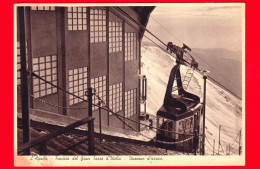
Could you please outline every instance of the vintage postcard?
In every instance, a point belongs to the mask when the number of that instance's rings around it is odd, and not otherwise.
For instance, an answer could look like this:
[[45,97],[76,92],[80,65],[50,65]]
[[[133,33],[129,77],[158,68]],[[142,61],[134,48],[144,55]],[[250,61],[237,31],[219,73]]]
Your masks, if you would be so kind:
[[162,4],[158,3],[106,4],[71,3],[63,4],[22,3],[14,5],[14,105],[14,139],[14,166],[220,166],[245,166],[245,3],[174,3]]

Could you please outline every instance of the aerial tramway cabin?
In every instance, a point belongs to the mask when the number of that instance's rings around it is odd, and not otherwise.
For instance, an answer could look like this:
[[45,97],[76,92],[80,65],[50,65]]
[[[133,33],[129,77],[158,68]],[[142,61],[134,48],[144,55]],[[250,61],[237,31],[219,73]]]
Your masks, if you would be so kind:
[[[196,151],[199,146],[200,141],[198,135],[202,133],[202,127],[201,123],[202,113],[202,105],[199,97],[193,94],[186,91],[182,80],[180,72],[180,65],[177,60],[177,64],[171,70],[167,86],[163,104],[157,112],[157,118],[156,122],[157,132],[156,137],[158,146],[166,147],[169,149],[181,150],[183,151],[192,152]],[[174,87],[174,82],[178,83]],[[173,93],[177,90],[177,94]]]
[[[145,30],[141,27],[146,27],[150,14],[155,7],[112,7],[90,6],[54,7],[56,6],[26,6],[24,14],[25,20],[25,36],[27,69],[33,72],[49,82],[75,95],[87,100],[87,89],[92,86],[94,95],[92,98],[94,104],[98,104],[98,96],[103,101],[102,106],[107,106],[115,113],[122,116],[139,122],[140,108],[140,104],[145,102],[145,97],[144,88],[145,81],[141,75],[140,52],[141,40]],[[88,116],[88,103],[61,90],[35,77],[28,76],[28,82],[30,114],[40,117],[58,121],[59,123],[62,118],[54,118],[64,116],[79,119]],[[101,110],[101,121],[102,125],[110,127],[115,130],[129,130],[128,126],[114,115],[105,110]],[[21,76],[19,71],[17,71],[17,95],[18,115],[21,110]],[[17,24],[17,70],[21,69],[20,46],[20,32],[19,24]],[[137,131],[141,130],[139,124],[123,118],[123,120]],[[93,115],[98,123],[99,115],[99,108],[93,105]]]

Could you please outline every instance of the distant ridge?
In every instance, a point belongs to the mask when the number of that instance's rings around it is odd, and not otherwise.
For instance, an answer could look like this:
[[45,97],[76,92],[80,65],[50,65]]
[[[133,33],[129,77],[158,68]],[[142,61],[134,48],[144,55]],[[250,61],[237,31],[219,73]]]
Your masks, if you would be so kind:
[[237,51],[238,52],[231,51],[227,49],[220,48],[208,49],[202,49],[194,48],[193,50],[192,48],[192,53],[195,58],[198,62],[199,63],[199,67],[202,68],[209,70],[210,72],[209,76],[210,76],[215,80],[237,95],[241,98],[242,96],[242,56],[241,52]]
[[[210,71],[209,76],[241,98],[242,98],[242,52],[240,51],[233,51],[223,48],[209,48],[205,49],[197,48],[192,48],[192,53],[191,51],[192,56],[196,59],[199,64],[199,68],[201,69],[205,69]],[[157,47],[156,45],[150,42],[142,42],[142,46],[152,46]]]

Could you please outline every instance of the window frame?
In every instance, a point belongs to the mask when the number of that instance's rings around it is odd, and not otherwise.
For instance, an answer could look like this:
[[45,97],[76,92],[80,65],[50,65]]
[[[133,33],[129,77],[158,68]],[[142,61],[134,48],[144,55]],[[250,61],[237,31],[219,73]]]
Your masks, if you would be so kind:
[[[88,74],[87,67],[79,67],[81,68],[77,68],[69,70],[68,83],[69,88],[69,92],[74,94],[75,95],[84,99],[87,99],[87,97],[85,94],[86,90],[87,92]],[[83,100],[80,100],[80,99],[73,96],[74,95],[69,95],[68,99],[69,103],[70,106],[83,102]],[[79,93],[82,92],[81,94]]]
[[133,115],[137,114],[137,90],[136,88],[134,89],[130,89],[132,90],[125,91],[125,117],[129,118],[130,117],[135,116]]
[[[112,84],[114,85],[109,85],[109,108],[115,113],[117,113],[123,110],[123,84],[121,81],[120,83]],[[111,115],[112,115],[111,111],[110,114]]]
[[136,60],[137,56],[137,36],[136,32],[125,32],[125,61]]
[[107,41],[106,37],[107,31],[106,17],[107,19],[106,9],[100,8],[90,8],[89,13],[90,17],[90,43],[96,43],[105,42]]
[[123,51],[123,22],[121,21],[109,21],[109,53],[119,52]]
[[[107,81],[107,77],[108,76],[104,75],[102,76],[101,76],[94,78],[91,79],[91,83],[90,84],[93,90],[93,94],[92,99],[93,103],[97,105],[98,103],[98,98],[99,96],[106,105],[107,103],[106,97],[107,95],[107,87],[106,89]],[[93,105],[92,108],[93,112],[94,111],[98,109],[98,107]]]
[[[57,59],[58,59],[56,54],[51,55],[37,57],[33,57],[32,62],[32,69],[34,73],[53,84],[57,86],[58,80],[58,68]],[[33,77],[33,93],[34,97],[38,98],[47,96],[49,95],[58,93],[58,92],[57,88],[49,84],[48,84],[42,80],[38,79],[37,77]]]
[[83,7],[84,6],[80,7],[67,7],[67,17],[68,31],[87,31],[88,29],[87,19],[88,17],[87,7]]
[[34,11],[55,11],[55,6],[31,6],[31,10]]

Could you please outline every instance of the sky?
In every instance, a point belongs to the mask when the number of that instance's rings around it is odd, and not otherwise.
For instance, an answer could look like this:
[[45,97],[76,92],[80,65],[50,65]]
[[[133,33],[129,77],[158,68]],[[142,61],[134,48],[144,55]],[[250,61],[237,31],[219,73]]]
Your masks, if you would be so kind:
[[[240,3],[218,4],[217,6],[214,4],[201,4],[195,3],[193,4],[162,4],[165,6],[157,6],[151,14],[149,20],[147,27],[148,31],[149,30],[166,43],[171,41],[175,44],[183,46],[182,45],[183,42],[192,48],[225,48],[234,51],[242,50],[242,29],[244,12],[244,8]],[[148,39],[144,38],[145,42]]]

